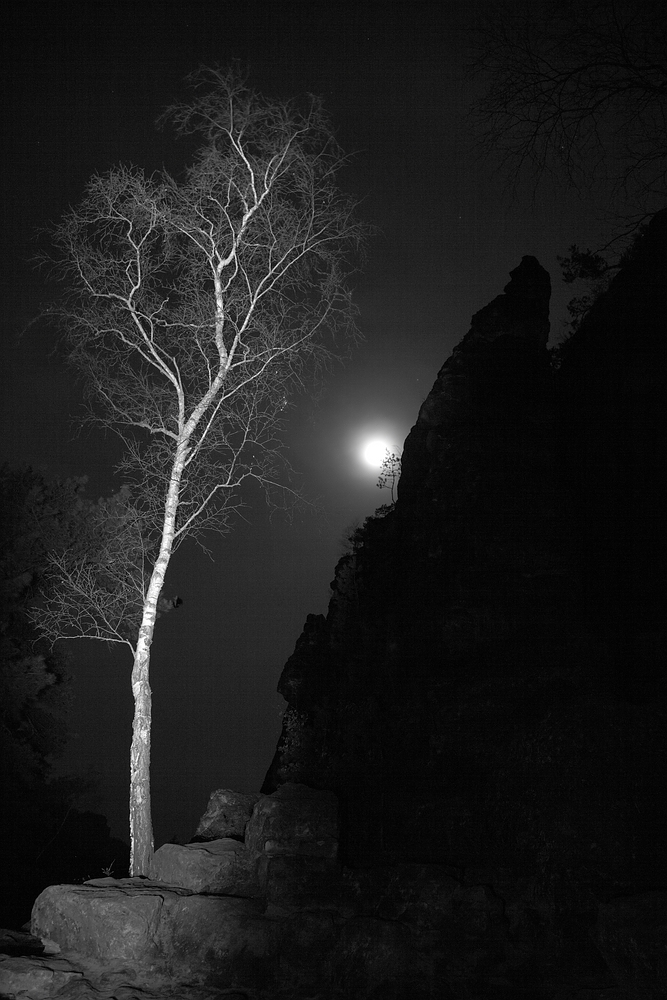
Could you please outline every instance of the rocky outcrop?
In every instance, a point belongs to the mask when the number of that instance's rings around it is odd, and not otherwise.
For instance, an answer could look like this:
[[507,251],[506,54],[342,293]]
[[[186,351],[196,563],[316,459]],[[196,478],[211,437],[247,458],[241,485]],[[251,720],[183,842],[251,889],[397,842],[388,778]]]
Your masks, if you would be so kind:
[[619,898],[579,915],[579,922],[565,926],[555,916],[547,887],[534,877],[517,877],[506,871],[459,871],[441,866],[395,865],[353,871],[330,859],[281,854],[258,859],[262,895],[253,899],[234,894],[199,893],[148,879],[98,879],[79,886],[53,886],[42,892],[33,909],[31,953],[37,940],[52,953],[40,958],[0,958],[0,991],[5,995],[72,1000],[86,996],[121,997],[137,1000],[178,997],[182,1000],[309,998],[381,998],[391,1000],[455,998],[481,1000],[491,993],[495,998],[601,996],[627,1000],[658,1000],[662,995],[667,894],[662,892]]
[[218,789],[211,793],[207,807],[199,823],[193,840],[216,840],[220,838],[233,838],[244,839],[246,825],[252,815],[253,809],[260,794],[243,794],[227,789]]
[[[228,837],[204,841],[199,838],[187,845],[165,844],[156,851],[151,863],[150,876],[154,880],[198,893],[233,895],[251,897],[262,895],[266,887],[266,871],[261,863],[275,855],[297,855],[310,858],[336,859],[338,846],[337,798],[330,792],[313,790],[303,785],[287,783],[271,795],[244,795],[228,790],[213,792],[207,810],[197,829],[233,829],[241,832],[242,838]],[[245,823],[241,826],[240,817],[251,797],[255,805]]]
[[[520,686],[526,681],[533,690],[545,682],[550,665],[537,669],[534,661],[547,660],[558,630],[559,600],[574,583],[559,551],[556,521],[552,371],[547,350],[550,277],[533,257],[524,257],[502,295],[474,316],[470,331],[443,366],[405,443],[397,504],[382,516],[368,519],[337,566],[328,616],[311,616],[280,679],[279,690],[288,702],[282,741],[263,790],[270,791],[287,778],[335,790],[341,802],[343,857],[354,864],[389,860],[464,864],[475,857],[475,844],[496,842],[500,831],[484,800],[490,788],[486,775],[500,751],[502,761],[521,755],[521,747],[511,745]],[[470,685],[487,696],[474,708],[467,737],[460,698]],[[508,829],[502,839],[515,839]]]
[[[337,859],[337,804],[334,794],[287,783],[272,795],[254,795],[251,816],[240,826],[250,798],[228,790],[214,792],[198,829],[240,829],[243,839],[228,837],[185,845],[165,844],[154,855],[150,878],[92,879],[82,885],[53,885],[42,892],[32,908],[31,936],[23,935],[21,957],[0,957],[0,995],[16,994],[34,997],[98,995],[105,983],[132,996],[192,998],[226,996],[235,988],[259,997],[286,990],[295,998],[304,989],[311,992],[323,976],[350,978],[345,964],[354,954],[357,971],[377,986],[395,965],[395,959],[385,968],[380,958],[386,952],[386,929],[359,922],[358,890],[349,884]],[[5,952],[17,956],[15,935],[6,935]]]
[[667,575],[667,540],[664,528],[664,514],[667,498],[665,467],[667,463],[667,340],[664,329],[667,312],[667,210],[657,214],[604,295],[596,301],[577,332],[562,348],[557,400],[558,460],[563,509],[582,585],[582,595],[588,615],[611,637],[621,657],[615,674],[619,684],[625,684],[622,665],[634,659],[634,636],[651,632],[662,622]]
[[[486,475],[474,485],[478,500],[498,501],[504,484],[516,501],[529,492],[516,480],[516,462],[504,465],[511,447],[517,458],[523,455],[531,428],[539,433],[551,417],[546,346],[549,334],[550,276],[534,257],[526,256],[513,272],[504,292],[472,317],[471,328],[439,372],[434,385],[420,409],[416,423],[404,444],[398,493],[402,509],[419,503],[420,496],[442,501],[454,490],[463,488],[460,447],[468,457],[466,475]],[[487,479],[492,473],[505,472],[500,484]],[[489,461],[499,444],[502,449],[496,462]],[[458,467],[449,463],[458,459]]]
[[313,857],[336,858],[338,847],[338,809],[336,797],[332,792],[316,791],[302,785],[288,783],[278,788],[272,795],[262,796],[256,804],[251,818],[246,828],[246,842],[249,849],[269,855],[280,854],[300,854]]
[[[474,316],[468,333],[446,361],[405,443],[397,502],[366,521],[337,565],[327,616],[310,616],[278,683],[288,704],[280,743],[262,790],[269,793],[289,779],[337,792],[341,806],[340,859],[354,870],[390,866],[400,886],[407,865],[457,871],[462,894],[484,892],[489,948],[480,966],[462,971],[445,948],[443,981],[456,997],[458,977],[486,978],[487,990],[540,989],[545,1000],[575,989],[641,997],[667,994],[667,977],[658,948],[665,871],[662,791],[667,773],[663,736],[667,691],[664,668],[665,536],[665,323],[667,312],[667,213],[661,213],[556,360],[547,350],[549,277],[534,258],[524,258],[501,295]],[[571,976],[557,985],[556,966]],[[486,875],[470,885],[474,870]]]

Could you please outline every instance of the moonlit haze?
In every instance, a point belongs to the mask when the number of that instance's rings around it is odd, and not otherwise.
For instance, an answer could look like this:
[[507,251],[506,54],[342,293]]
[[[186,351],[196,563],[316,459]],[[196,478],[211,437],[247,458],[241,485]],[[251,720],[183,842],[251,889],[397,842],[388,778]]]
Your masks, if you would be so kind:
[[389,446],[383,439],[373,439],[364,444],[362,455],[365,462],[370,466],[376,468],[380,468],[384,460],[392,452]]

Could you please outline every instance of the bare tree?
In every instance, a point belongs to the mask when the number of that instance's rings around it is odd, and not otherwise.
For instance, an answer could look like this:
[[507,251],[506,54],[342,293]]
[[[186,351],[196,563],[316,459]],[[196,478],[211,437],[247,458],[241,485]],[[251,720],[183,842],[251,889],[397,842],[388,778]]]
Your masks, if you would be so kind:
[[472,75],[484,79],[484,91],[472,107],[471,115],[483,152],[498,156],[517,184],[527,171],[536,187],[545,173],[554,173],[588,194],[605,190],[618,215],[639,220],[664,205],[667,186],[667,9],[661,0],[598,0],[584,5],[576,0],[532,0],[521,4],[508,0],[495,5],[470,32]]
[[151,720],[150,652],[167,566],[181,541],[211,529],[225,533],[242,502],[244,484],[255,481],[273,503],[280,488],[281,434],[290,393],[356,335],[355,314],[346,280],[363,231],[335,180],[344,160],[319,101],[310,97],[306,106],[275,103],[250,90],[240,73],[214,68],[194,74],[195,98],[164,113],[180,133],[196,133],[204,139],[183,179],[122,166],[91,178],[83,201],[54,228],[55,262],[67,284],[66,301],[54,311],[62,325],[71,360],[85,378],[91,420],[120,434],[125,448],[120,468],[127,487],[99,517],[99,544],[53,560],[51,596],[36,613],[39,625],[50,638],[83,636],[128,643],[133,655],[132,688],[135,706],[130,773],[131,874],[147,874],[153,851],[149,777]]

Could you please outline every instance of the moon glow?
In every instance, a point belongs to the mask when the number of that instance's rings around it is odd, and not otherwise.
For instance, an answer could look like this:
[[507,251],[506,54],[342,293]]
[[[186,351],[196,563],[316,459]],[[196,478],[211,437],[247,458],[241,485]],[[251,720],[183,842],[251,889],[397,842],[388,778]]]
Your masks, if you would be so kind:
[[373,439],[364,444],[362,451],[362,456],[364,460],[368,465],[376,468],[380,467],[390,449],[386,442],[380,439]]

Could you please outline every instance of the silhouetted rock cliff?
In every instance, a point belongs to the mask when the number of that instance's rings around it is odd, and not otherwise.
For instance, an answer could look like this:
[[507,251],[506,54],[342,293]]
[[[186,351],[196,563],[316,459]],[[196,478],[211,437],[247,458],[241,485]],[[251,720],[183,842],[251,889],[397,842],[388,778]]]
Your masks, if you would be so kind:
[[[662,654],[664,643],[665,318],[667,314],[667,213],[661,213],[553,365],[547,348],[550,277],[533,257],[524,257],[502,294],[473,317],[470,330],[443,366],[406,441],[397,503],[366,520],[337,566],[327,616],[310,616],[278,683],[287,704],[282,737],[262,791],[290,779],[337,792],[341,805],[341,860],[352,866],[423,864],[485,872],[484,880],[509,905],[508,879],[529,878],[545,909],[523,943],[537,958],[539,935],[552,934],[552,961],[566,962],[567,941],[584,939],[620,984],[650,992],[659,958],[645,958],[650,978],[635,982],[626,931],[605,932],[603,911],[616,897],[635,900],[658,891],[660,920],[666,915],[664,848],[667,824],[662,802],[667,769],[664,751],[665,687]],[[626,922],[650,923],[639,905]]]
[[587,610],[605,628],[620,636],[650,630],[664,618],[666,552],[664,522],[665,512],[666,426],[665,416],[667,353],[667,210],[657,214],[605,294],[596,301],[577,333],[561,348],[562,362],[558,375],[558,461],[563,489],[564,511],[582,579]]
[[[386,856],[451,863],[467,857],[489,821],[477,813],[488,808],[488,774],[499,748],[497,726],[489,726],[501,713],[508,722],[508,696],[526,672],[533,674],[534,647],[548,637],[553,644],[559,612],[552,594],[566,576],[554,534],[555,485],[552,375],[547,348],[550,278],[534,257],[524,257],[503,294],[474,316],[470,330],[442,368],[405,443],[397,504],[382,516],[369,519],[352,540],[352,550],[338,562],[328,617],[310,617],[278,687],[288,702],[282,759],[275,760],[274,781],[291,776],[336,790],[343,803],[343,844],[351,860]],[[470,682],[476,689],[489,683],[485,707],[475,706],[474,734],[467,736],[460,708]]]

